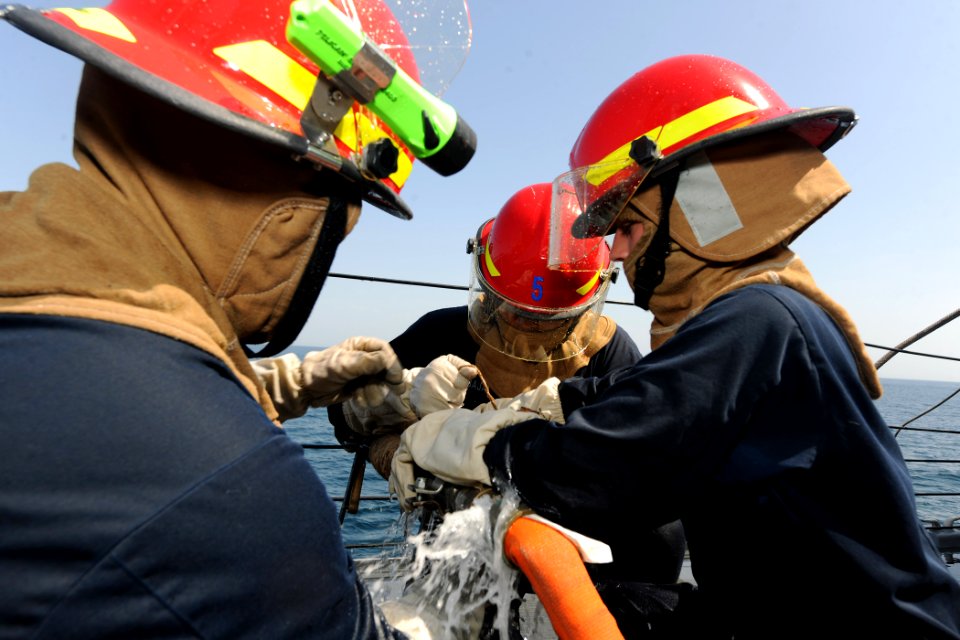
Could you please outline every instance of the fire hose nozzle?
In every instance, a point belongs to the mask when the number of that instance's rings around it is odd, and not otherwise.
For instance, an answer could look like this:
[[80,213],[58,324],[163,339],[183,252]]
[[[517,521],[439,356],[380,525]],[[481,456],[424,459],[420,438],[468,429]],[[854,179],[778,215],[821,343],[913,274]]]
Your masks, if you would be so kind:
[[490,493],[491,489],[483,487],[474,487],[452,484],[428,474],[419,467],[415,467],[415,482],[411,487],[417,495],[413,502],[413,506],[421,506],[443,515],[468,508],[480,496]]

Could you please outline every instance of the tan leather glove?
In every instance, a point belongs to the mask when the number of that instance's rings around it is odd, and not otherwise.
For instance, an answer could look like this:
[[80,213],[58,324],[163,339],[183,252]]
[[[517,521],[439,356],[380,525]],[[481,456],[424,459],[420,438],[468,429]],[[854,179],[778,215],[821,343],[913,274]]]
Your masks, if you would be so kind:
[[253,368],[266,390],[279,414],[279,418],[281,422],[302,416],[309,407],[305,398],[301,396],[300,369],[301,361],[295,354],[290,353],[280,356],[252,361]]
[[416,368],[411,370],[404,369],[401,383],[394,385],[380,383],[378,393],[368,393],[348,399],[342,405],[343,415],[347,424],[352,431],[366,437],[401,431],[407,426],[417,421],[418,417],[411,407],[409,395],[414,379],[421,369]]
[[[470,382],[479,372],[475,366],[454,355],[445,355],[434,359],[426,368],[403,369],[403,379],[400,385],[381,384],[382,398],[373,405],[368,398],[360,397],[350,399],[343,403],[342,410],[348,428],[365,438],[393,433],[398,433],[424,415],[437,411],[461,406]],[[380,474],[389,477],[389,459],[387,459],[386,473]],[[414,404],[419,403],[419,413]]]
[[301,362],[297,356],[292,354],[252,361],[253,367],[277,408],[281,421],[302,416],[311,407],[319,407],[342,401],[351,396],[362,396],[368,404],[374,406],[384,401],[385,393],[382,383],[397,384],[402,382],[403,368],[388,342],[377,338],[363,337],[352,337],[333,347],[308,353]]
[[349,397],[364,395],[368,397],[368,402],[373,405],[377,404],[382,396],[381,382],[395,385],[403,382],[403,370],[402,365],[388,342],[377,338],[359,336],[350,338],[333,347],[307,354],[301,366],[303,388],[310,397],[311,406],[323,406],[342,401]]
[[462,409],[451,409],[432,413],[406,429],[402,434],[399,448],[393,458],[389,483],[391,493],[398,495],[403,510],[412,510],[411,500],[416,497],[416,492],[409,487],[414,483],[414,463],[442,480],[465,486],[492,485],[487,467],[482,457],[486,445],[496,432],[503,427],[538,417],[536,413],[509,408],[497,409],[488,403],[485,409],[472,410]]
[[410,404],[419,418],[437,411],[462,407],[470,382],[480,374],[476,366],[453,354],[449,354],[434,359],[420,371],[414,380],[409,394]]
[[[563,413],[558,391],[560,380],[555,377],[547,379],[534,389],[524,392],[512,398],[504,398],[496,399],[492,404],[498,409],[508,408],[533,412],[538,415],[532,417],[539,417],[560,424],[565,424],[565,419]],[[481,405],[478,409],[491,404],[486,402],[486,405]]]

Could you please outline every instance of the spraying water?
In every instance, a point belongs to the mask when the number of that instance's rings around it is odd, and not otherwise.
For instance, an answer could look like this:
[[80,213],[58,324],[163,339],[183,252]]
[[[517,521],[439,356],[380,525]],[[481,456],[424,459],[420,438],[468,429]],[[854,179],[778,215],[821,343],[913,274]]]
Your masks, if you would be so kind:
[[[510,604],[518,598],[517,585],[518,571],[505,561],[502,547],[505,531],[517,514],[518,501],[515,495],[494,496],[489,494],[477,497],[468,508],[446,514],[437,527],[407,537],[402,557],[382,558],[362,573],[374,599],[394,625],[415,638],[468,640],[479,638],[485,617],[490,615],[494,605],[496,614],[487,624],[503,639],[510,638]],[[398,618],[405,619],[407,623],[397,623]]]

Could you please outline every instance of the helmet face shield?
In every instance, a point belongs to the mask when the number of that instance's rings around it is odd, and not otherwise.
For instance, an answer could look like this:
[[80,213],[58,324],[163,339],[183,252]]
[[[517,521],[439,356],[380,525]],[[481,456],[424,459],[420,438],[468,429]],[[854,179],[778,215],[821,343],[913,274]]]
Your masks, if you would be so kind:
[[468,321],[472,333],[488,346],[517,359],[532,362],[547,362],[567,359],[581,354],[589,345],[600,317],[611,279],[609,270],[596,275],[599,283],[594,294],[584,303],[575,307],[547,308],[521,304],[507,299],[486,283],[480,269],[473,269],[469,290]]
[[550,234],[549,268],[563,270],[579,263],[596,248],[595,238],[610,234],[617,217],[652,170],[661,155],[656,144],[649,136],[642,136],[612,153],[600,162],[571,170],[560,175],[552,182]]
[[609,248],[602,236],[582,240],[583,260],[566,264],[563,269],[553,269],[548,266],[550,209],[552,188],[551,183],[539,183],[522,188],[510,198],[495,217],[483,223],[469,246],[473,254],[469,294],[469,325],[474,336],[487,345],[511,357],[527,361],[543,362],[573,357],[583,352],[592,338],[611,277]]
[[[580,246],[567,239],[609,234],[621,210],[643,181],[650,152],[638,146],[646,138],[656,143],[656,155],[664,158],[650,167],[656,177],[673,169],[702,150],[785,129],[822,152],[846,135],[856,122],[856,114],[847,107],[792,108],[763,79],[735,62],[714,56],[697,54],[670,57],[635,73],[608,95],[591,115],[570,151],[570,173],[557,178],[550,266],[560,266],[576,259]],[[632,158],[639,167],[624,171],[626,157]]]

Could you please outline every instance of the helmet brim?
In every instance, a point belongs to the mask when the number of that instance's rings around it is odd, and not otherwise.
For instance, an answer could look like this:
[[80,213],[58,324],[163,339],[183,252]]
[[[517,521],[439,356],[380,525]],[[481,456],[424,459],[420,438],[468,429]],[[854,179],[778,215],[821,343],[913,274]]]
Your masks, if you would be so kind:
[[[840,106],[796,110],[792,113],[755,124],[735,128],[706,138],[664,155],[645,178],[645,182],[655,181],[666,173],[680,166],[685,159],[706,149],[729,144],[751,137],[779,130],[788,130],[823,152],[827,150],[848,134],[858,121],[858,117],[853,109]],[[586,238],[613,233],[616,216],[609,220],[598,220],[586,213],[575,220],[571,228],[572,235],[577,238]]]
[[[276,126],[269,125],[238,113],[198,95],[155,73],[129,61],[116,52],[80,35],[46,16],[43,11],[19,5],[9,5],[0,12],[0,17],[25,33],[100,69],[121,81],[187,112],[235,132],[287,150],[296,157],[308,157],[311,151],[306,138]],[[366,178],[356,166],[341,158],[338,167],[331,167],[357,187],[361,199],[401,219],[412,219],[412,213],[400,196],[378,181]],[[174,49],[156,41],[151,43],[153,57],[176,56]]]
[[799,109],[791,113],[759,123],[746,125],[713,135],[686,146],[672,153],[668,151],[649,174],[648,180],[655,179],[679,165],[686,158],[708,148],[732,143],[745,138],[785,129],[795,134],[823,152],[847,135],[857,122],[858,118],[854,110],[843,105],[817,108]]

